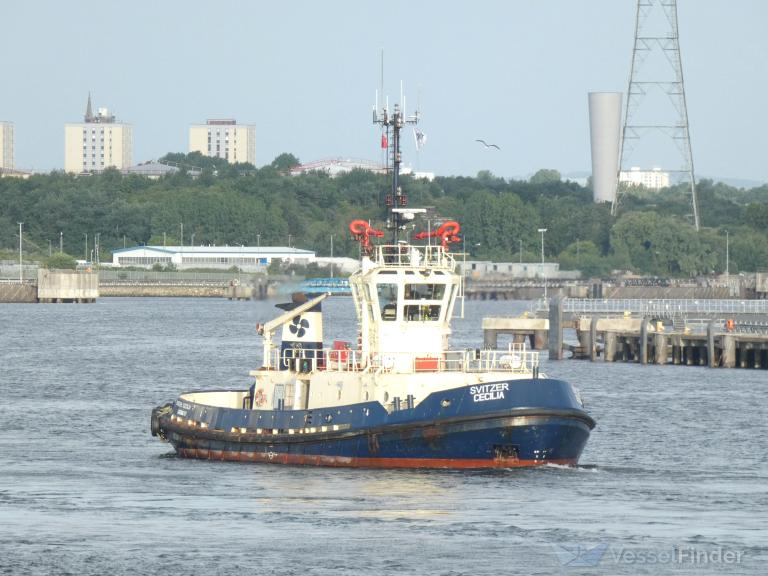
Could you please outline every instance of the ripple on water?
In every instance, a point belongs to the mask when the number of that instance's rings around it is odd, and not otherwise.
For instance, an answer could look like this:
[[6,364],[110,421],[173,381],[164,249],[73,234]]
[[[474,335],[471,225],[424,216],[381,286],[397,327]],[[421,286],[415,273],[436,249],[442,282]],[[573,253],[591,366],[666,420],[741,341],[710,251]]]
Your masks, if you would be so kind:
[[[766,386],[765,372],[543,361],[545,372],[575,382],[597,423],[578,468],[549,465],[532,470],[458,471],[389,471],[303,468],[184,460],[148,434],[149,410],[185,389],[244,385],[261,352],[252,327],[273,315],[272,303],[182,299],[101,299],[94,306],[1,306],[0,443],[0,574],[155,574],[159,571],[197,575],[245,573],[298,574],[423,574],[470,575],[581,573],[578,568],[564,568],[555,550],[560,543],[609,544],[609,552],[588,574],[642,574],[679,573],[674,566],[627,566],[610,555],[618,550],[663,550],[680,543],[703,548],[718,546],[743,551],[745,560],[733,573],[761,574],[768,557],[764,539],[768,461],[763,448],[768,442],[761,390]],[[457,321],[452,337],[455,347],[473,346],[482,340],[480,321],[484,315],[519,315],[526,303],[467,302],[466,318]],[[355,340],[350,300],[337,298],[326,303],[326,339]]]

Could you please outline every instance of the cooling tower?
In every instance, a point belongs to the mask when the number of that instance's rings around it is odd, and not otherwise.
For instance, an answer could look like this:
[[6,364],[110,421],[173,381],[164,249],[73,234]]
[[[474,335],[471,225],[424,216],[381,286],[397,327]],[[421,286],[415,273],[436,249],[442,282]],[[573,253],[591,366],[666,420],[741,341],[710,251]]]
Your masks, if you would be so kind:
[[622,99],[622,92],[590,92],[588,96],[589,100],[593,196],[594,202],[613,202],[616,193],[618,170]]

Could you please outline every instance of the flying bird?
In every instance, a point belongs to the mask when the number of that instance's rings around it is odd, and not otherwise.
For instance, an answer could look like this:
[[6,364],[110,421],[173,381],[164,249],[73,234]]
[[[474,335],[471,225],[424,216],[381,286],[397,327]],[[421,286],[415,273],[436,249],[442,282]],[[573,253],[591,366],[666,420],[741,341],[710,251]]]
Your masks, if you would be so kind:
[[486,148],[490,148],[492,147],[498,149],[496,150],[500,150],[499,146],[495,144],[488,144],[485,140],[481,139],[476,139],[475,141],[483,144]]

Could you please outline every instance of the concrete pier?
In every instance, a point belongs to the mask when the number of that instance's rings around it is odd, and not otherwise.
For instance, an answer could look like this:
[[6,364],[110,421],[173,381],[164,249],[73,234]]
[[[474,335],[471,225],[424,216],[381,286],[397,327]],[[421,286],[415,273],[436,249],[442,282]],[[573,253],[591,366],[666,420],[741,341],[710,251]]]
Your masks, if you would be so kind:
[[498,348],[498,335],[511,335],[514,343],[521,343],[528,339],[531,347],[537,350],[542,350],[547,347],[549,326],[549,320],[541,318],[530,318],[524,317],[514,318],[494,317],[483,319],[482,326],[484,337],[484,346],[491,348]]
[[15,282],[6,282],[0,283],[0,302],[15,303],[48,303],[71,302],[77,303],[94,302],[99,295],[99,285],[98,274],[71,270],[57,270],[37,269],[37,280],[27,280],[23,283]]
[[[631,362],[643,364],[651,363],[659,365],[669,364],[685,366],[701,366],[731,368],[764,369],[768,368],[768,334],[732,333],[719,330],[711,324],[706,333],[676,332],[656,332],[650,324],[644,321],[638,331],[611,331],[597,332],[596,337],[598,341],[602,340],[603,350],[603,358],[605,362]],[[574,358],[583,358],[587,355],[574,355]]]
[[231,300],[249,300],[253,298],[254,292],[254,288],[251,286],[232,283],[229,286],[225,288],[225,297]]
[[79,272],[75,271],[38,269],[37,294],[38,301],[51,303],[62,302],[89,303],[95,302],[99,295],[99,282],[98,273]]
[[[667,331],[658,317],[648,316],[639,318],[628,315],[610,318],[583,315],[575,320],[564,319],[560,298],[552,298],[548,318],[484,318],[483,325],[485,346],[496,348],[499,334],[509,334],[518,342],[529,337],[535,349],[543,349],[548,343],[549,359],[558,360],[564,358],[564,351],[570,351],[572,358],[598,360],[601,356],[604,362],[630,362],[643,364],[721,367],[730,368],[768,369],[768,330],[761,333],[734,331],[734,321],[710,321],[699,333],[682,323],[678,328]],[[563,344],[563,328],[575,328],[578,345]]]

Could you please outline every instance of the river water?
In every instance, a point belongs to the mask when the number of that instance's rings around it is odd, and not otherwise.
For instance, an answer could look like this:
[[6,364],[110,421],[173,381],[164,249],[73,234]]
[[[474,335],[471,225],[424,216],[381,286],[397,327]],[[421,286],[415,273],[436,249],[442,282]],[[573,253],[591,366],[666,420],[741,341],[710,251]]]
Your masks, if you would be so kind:
[[[247,371],[260,363],[260,347],[253,327],[277,313],[272,302],[234,302],[212,299],[102,299],[93,305],[0,305],[0,574],[319,574],[323,575],[392,574],[498,575],[513,574],[764,574],[768,553],[768,433],[766,423],[768,377],[764,371],[603,364],[580,361],[543,362],[545,371],[579,386],[587,408],[597,422],[578,469],[546,466],[540,469],[481,472],[320,469],[186,460],[175,457],[170,446],[149,436],[149,410],[188,389],[248,385]],[[467,302],[465,319],[455,321],[454,346],[480,345],[482,316],[519,314],[527,303]],[[326,339],[355,339],[352,300],[339,297],[326,302]]]

